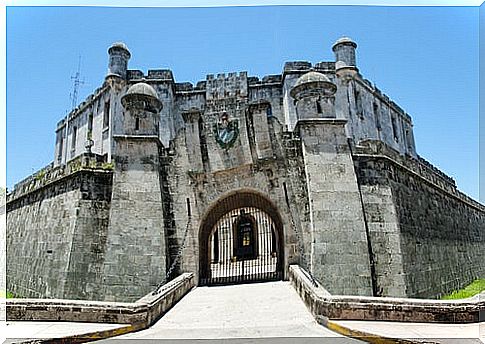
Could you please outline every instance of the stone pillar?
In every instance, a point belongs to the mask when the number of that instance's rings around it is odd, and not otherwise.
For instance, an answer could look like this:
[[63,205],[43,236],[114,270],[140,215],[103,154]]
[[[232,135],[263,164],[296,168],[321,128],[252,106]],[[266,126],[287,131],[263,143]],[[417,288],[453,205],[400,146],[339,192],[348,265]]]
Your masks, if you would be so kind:
[[298,121],[296,129],[299,133],[302,141],[304,162],[310,208],[310,218],[312,230],[311,271],[316,278],[333,294],[354,295],[372,295],[372,288],[370,262],[364,218],[352,157],[345,133],[346,120],[332,119],[307,119]]
[[361,200],[351,153],[345,132],[346,120],[336,119],[334,101],[336,87],[323,73],[309,72],[299,78],[291,92],[292,97],[296,100],[298,119],[295,130],[300,134],[308,194],[311,231],[310,271],[332,294],[369,295],[373,294],[367,234]]
[[190,166],[189,169],[196,172],[201,172],[204,170],[202,158],[201,149],[199,126],[200,112],[198,109],[192,109],[182,114],[185,124],[185,131],[186,147]]
[[262,102],[256,103],[249,105],[249,111],[252,118],[252,125],[254,132],[255,147],[255,151],[257,159],[263,159],[273,157],[273,152],[269,133],[268,124],[268,112],[270,109],[270,103],[266,101]]
[[[112,193],[103,270],[103,298],[107,301],[121,301],[132,302],[152,291],[156,285],[165,279],[166,269],[166,248],[160,173],[160,150],[162,145],[158,136],[158,115],[162,105],[153,89],[147,84],[139,83],[129,88],[121,101],[125,109],[124,134],[112,136],[114,140],[112,158],[114,164]],[[135,118],[140,118],[137,127]]]

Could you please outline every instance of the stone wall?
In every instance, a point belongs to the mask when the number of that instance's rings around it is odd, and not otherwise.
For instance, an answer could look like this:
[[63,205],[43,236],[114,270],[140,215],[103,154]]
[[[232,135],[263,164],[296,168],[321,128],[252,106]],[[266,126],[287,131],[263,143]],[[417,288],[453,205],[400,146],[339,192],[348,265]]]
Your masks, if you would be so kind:
[[18,299],[8,299],[6,306],[7,320],[12,321],[51,321],[129,324],[134,325],[133,331],[149,327],[161,317],[197,284],[192,273],[185,273],[166,284],[156,293],[151,292],[133,303],[75,300]]
[[88,296],[86,286],[90,280],[100,277],[96,268],[99,261],[103,259],[103,233],[106,229],[106,217],[111,194],[111,171],[96,171],[80,170],[70,175],[10,200],[7,204],[7,261],[7,289],[20,297],[73,298],[83,298]]
[[63,164],[86,151],[85,146],[88,140],[92,140],[91,152],[102,155],[109,153],[109,131],[111,111],[110,110],[110,90],[106,85],[102,85],[57,124],[55,152],[53,163],[56,166]]
[[450,323],[477,323],[483,321],[483,316],[485,309],[485,302],[479,299],[443,300],[427,300],[403,298],[355,296],[330,295],[321,285],[315,285],[308,277],[308,273],[297,265],[289,266],[289,277],[290,281],[310,311],[319,322],[329,319],[338,320],[392,321],[403,322]]
[[[378,154],[361,154],[354,155],[364,200],[365,210],[372,240],[372,248],[377,274],[378,286],[384,295],[433,298],[463,287],[479,277],[485,277],[485,207],[460,193],[453,184],[444,182],[439,173],[433,177],[428,173],[422,173],[410,167],[420,163],[415,161],[411,166],[403,157]],[[424,172],[430,169],[423,168]]]
[[105,257],[102,268],[102,279],[98,287],[102,293],[95,298],[107,301],[133,301],[152,290],[165,279],[166,267],[166,245],[161,190],[159,151],[161,144],[157,136],[127,136],[114,136],[116,146],[114,158],[114,165],[111,207],[109,213],[108,231],[106,239]]
[[368,249],[368,242],[358,188],[349,147],[344,133],[345,120],[325,119],[299,120],[296,127],[300,134],[302,141],[305,173],[308,187],[308,198],[310,202],[310,217],[312,229],[311,243],[312,247],[311,262],[311,271],[318,280],[333,293],[348,295],[372,295],[371,273]]
[[[240,192],[248,192],[262,195],[273,203],[278,209],[284,225],[283,234],[285,241],[284,249],[287,262],[298,262],[298,250],[294,230],[291,225],[290,214],[286,211],[287,207],[285,199],[285,185],[288,185],[288,192],[292,193],[286,172],[282,166],[283,160],[273,159],[253,165],[248,164],[230,170],[205,173],[195,173],[187,172],[183,167],[187,162],[187,156],[183,150],[185,150],[185,143],[182,139],[176,141],[177,152],[168,168],[168,198],[172,204],[164,204],[165,207],[170,207],[169,211],[174,221],[166,221],[167,233],[171,233],[167,239],[171,254],[171,261],[175,259],[178,250],[184,243],[180,265],[181,271],[193,271],[198,272],[200,259],[206,259],[199,256],[200,246],[200,232],[204,219],[213,206],[230,194]],[[188,217],[189,211],[191,215],[190,222]]]
[[348,120],[347,133],[355,142],[368,139],[380,140],[401,153],[416,156],[416,152],[412,126],[411,117],[407,114],[395,103],[384,94],[374,85],[359,74],[350,80],[338,78],[338,88],[336,99],[336,106],[337,118],[344,118]]

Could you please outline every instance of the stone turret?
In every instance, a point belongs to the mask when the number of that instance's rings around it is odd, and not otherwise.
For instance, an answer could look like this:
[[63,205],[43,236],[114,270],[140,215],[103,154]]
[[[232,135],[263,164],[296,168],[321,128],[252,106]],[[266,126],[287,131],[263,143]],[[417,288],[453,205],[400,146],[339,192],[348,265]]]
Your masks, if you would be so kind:
[[[123,109],[123,132],[118,135],[113,135],[112,158],[114,166],[110,209],[103,269],[103,274],[110,277],[110,283],[106,283],[100,292],[104,299],[113,301],[122,297],[126,300],[134,300],[154,289],[159,282],[166,274],[166,246],[164,226],[164,209],[161,192],[162,188],[160,172],[161,168],[160,158],[162,145],[158,136],[160,112],[163,107],[154,88],[146,83],[140,82],[130,86],[121,99]],[[128,245],[118,245],[123,242]]]
[[108,72],[107,77],[112,76],[117,76],[126,79],[127,69],[128,65],[128,61],[131,57],[131,53],[129,52],[128,48],[124,43],[120,42],[115,42],[108,50],[109,57]]
[[162,104],[154,88],[146,83],[141,82],[131,86],[121,99],[123,107],[127,110],[124,115],[123,124],[123,134],[146,135],[159,135],[159,122],[160,118],[159,114],[162,108]]
[[295,99],[298,120],[316,118],[335,118],[335,110],[334,106],[335,100],[334,96],[337,89],[336,85],[329,80],[324,74],[313,71],[310,71],[299,78],[290,92],[291,97]]
[[356,66],[356,52],[357,44],[351,39],[347,37],[342,37],[335,42],[332,48],[335,55],[336,67],[336,71],[337,75],[343,72],[348,72],[355,73],[359,70]]

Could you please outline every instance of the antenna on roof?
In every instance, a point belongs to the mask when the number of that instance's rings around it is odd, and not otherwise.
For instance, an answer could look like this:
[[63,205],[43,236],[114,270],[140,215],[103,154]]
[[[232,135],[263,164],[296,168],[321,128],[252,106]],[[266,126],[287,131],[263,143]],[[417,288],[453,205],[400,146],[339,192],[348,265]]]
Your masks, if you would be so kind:
[[81,67],[81,55],[79,55],[78,66],[77,72],[76,72],[74,76],[70,76],[73,81],[73,89],[70,95],[71,103],[71,109],[75,108],[77,104],[77,100],[79,91],[79,87],[85,83],[85,81],[80,79],[81,75],[80,73]]

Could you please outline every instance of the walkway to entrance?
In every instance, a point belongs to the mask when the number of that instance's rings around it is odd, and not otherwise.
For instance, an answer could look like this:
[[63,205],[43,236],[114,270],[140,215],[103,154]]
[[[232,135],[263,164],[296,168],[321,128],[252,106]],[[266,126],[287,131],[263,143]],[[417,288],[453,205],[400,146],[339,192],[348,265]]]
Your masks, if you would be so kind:
[[289,282],[275,282],[259,283],[212,287],[199,287],[190,292],[163,317],[149,329],[115,338],[119,339],[181,339],[249,338],[292,337],[340,337],[339,341],[327,341],[331,343],[360,343],[362,342],[343,337],[317,324]]

